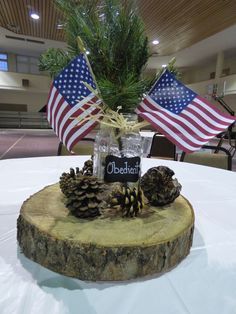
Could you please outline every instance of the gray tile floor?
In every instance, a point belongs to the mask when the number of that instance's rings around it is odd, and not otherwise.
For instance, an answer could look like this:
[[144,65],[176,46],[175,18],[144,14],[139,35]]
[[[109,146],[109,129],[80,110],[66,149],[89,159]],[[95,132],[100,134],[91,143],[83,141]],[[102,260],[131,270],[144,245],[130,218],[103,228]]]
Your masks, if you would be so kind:
[[[0,129],[0,159],[21,158],[28,157],[51,156],[56,156],[59,143],[59,140],[53,131],[49,129],[42,129],[38,130],[32,129]],[[233,159],[233,171],[236,171],[236,153]],[[229,148],[227,140],[225,140],[224,147]],[[217,144],[218,140],[213,140],[211,144]]]
[[36,130],[22,129],[0,129],[0,159],[19,158],[27,157],[50,156],[56,156],[57,152],[59,141],[57,137],[53,131],[49,129]]

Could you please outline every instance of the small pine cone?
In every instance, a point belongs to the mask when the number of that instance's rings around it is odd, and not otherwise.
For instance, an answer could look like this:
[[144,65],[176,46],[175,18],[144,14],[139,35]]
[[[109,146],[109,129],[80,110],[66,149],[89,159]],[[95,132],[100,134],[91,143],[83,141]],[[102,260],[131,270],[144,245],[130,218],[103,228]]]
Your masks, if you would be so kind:
[[93,176],[84,176],[78,175],[75,179],[72,184],[70,181],[70,193],[67,197],[66,205],[73,215],[80,218],[91,218],[100,215],[100,209],[102,204],[102,200],[100,196],[104,188],[103,183]]
[[142,210],[143,206],[143,197],[142,190],[138,187],[137,189],[136,187],[132,188],[127,186],[123,186],[120,190],[115,191],[112,193],[112,197],[110,203],[111,207],[115,207],[117,206],[121,209],[123,216],[128,217],[132,217],[137,216],[140,211]]
[[60,188],[63,193],[64,194],[68,197],[69,197],[72,191],[71,192],[71,188],[73,185],[75,178],[82,175],[78,168],[76,168],[76,173],[73,168],[70,168],[70,172],[68,173],[62,173],[62,174],[59,181]]
[[91,159],[86,161],[85,161],[84,165],[82,169],[82,174],[85,176],[92,176],[93,174],[93,160]]

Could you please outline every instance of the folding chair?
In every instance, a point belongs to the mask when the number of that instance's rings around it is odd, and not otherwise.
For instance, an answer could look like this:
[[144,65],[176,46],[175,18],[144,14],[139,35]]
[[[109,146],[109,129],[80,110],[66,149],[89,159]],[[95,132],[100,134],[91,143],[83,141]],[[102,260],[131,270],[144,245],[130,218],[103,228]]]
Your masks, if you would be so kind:
[[229,151],[226,149],[222,147],[213,146],[207,145],[203,145],[202,148],[207,151],[200,152],[196,152],[188,154],[183,152],[180,158],[180,161],[190,163],[208,166],[211,167],[219,168],[221,169],[232,170],[232,157]]
[[153,137],[153,138],[150,150],[148,157],[156,157],[160,158],[167,159],[177,160],[176,149],[176,148],[175,144],[174,144],[164,136],[158,133],[155,133]]
[[94,139],[90,138],[83,138],[72,148],[72,152],[69,152],[62,142],[59,143],[57,155],[59,156],[72,155],[91,155],[93,154],[94,144]]

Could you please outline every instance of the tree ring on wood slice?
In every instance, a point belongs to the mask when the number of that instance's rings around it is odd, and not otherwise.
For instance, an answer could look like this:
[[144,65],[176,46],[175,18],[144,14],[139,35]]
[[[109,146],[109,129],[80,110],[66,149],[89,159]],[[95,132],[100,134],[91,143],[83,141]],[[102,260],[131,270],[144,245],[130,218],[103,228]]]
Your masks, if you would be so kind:
[[17,223],[17,238],[22,251],[27,257],[44,266],[56,272],[84,280],[94,281],[125,280],[166,272],[175,266],[188,255],[192,244],[194,225],[194,213],[190,204],[181,194],[172,204],[161,207],[151,207],[136,218],[124,218],[115,216],[110,210],[106,211],[98,218],[91,220],[78,219],[70,214],[64,203],[64,197],[57,183],[46,187],[32,196],[23,203]]

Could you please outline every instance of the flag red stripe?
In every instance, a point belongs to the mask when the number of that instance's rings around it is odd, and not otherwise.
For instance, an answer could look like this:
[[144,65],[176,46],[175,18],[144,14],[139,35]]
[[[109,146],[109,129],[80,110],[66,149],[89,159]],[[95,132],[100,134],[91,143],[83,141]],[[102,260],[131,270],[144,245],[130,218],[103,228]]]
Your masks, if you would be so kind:
[[[151,113],[154,114],[162,118],[163,122],[167,124],[171,127],[172,127],[172,124],[170,124],[172,121],[174,127],[174,123],[176,128],[179,126],[184,129],[184,132],[186,132],[191,136],[197,140],[200,141],[204,141],[209,139],[209,138],[213,135],[209,133],[205,134],[201,134],[203,135],[201,136],[198,134],[192,129],[187,125],[173,116],[170,115],[169,116],[167,111],[156,111]],[[146,111],[142,108],[139,108],[140,111],[144,112]],[[166,118],[169,120],[171,120],[171,122],[168,122],[168,121],[164,119]],[[182,132],[180,129],[179,132]],[[162,116],[163,114],[164,118]]]
[[[167,111],[158,110],[157,112],[157,109],[155,114],[155,111],[151,113],[157,120],[154,122],[152,118],[149,118],[149,122],[153,125],[154,124],[157,129],[163,134],[170,138],[172,142],[175,142],[178,147],[184,147],[184,150],[189,152],[197,149],[201,147],[201,146],[209,141],[209,137],[205,138],[202,138],[198,136],[194,137],[201,143],[198,144],[194,143],[188,138],[188,134],[184,134],[183,132],[189,132],[189,135],[193,136],[193,132],[187,127],[177,119],[173,118],[173,115],[168,115]],[[159,125],[158,126],[158,121],[162,122],[165,125],[171,129],[187,144],[191,146],[192,146],[191,150],[182,143],[179,142],[179,140],[172,136],[163,128]],[[179,132],[178,128],[174,127],[171,123],[171,121],[177,122],[177,125],[182,125],[180,126],[184,128],[184,131]],[[145,110],[141,105],[137,108],[144,113],[144,115],[139,114],[143,117],[143,118],[147,120],[147,115],[145,115]],[[170,122],[161,117],[160,118],[160,113],[167,117],[171,120]],[[150,103],[146,100],[145,104],[147,105]],[[214,135],[207,133],[212,136],[210,138],[214,136]]]
[[49,100],[48,105],[47,103],[48,111],[48,120],[50,124],[51,118],[51,114],[54,103],[54,100],[56,96],[57,98],[56,93],[57,91],[55,87],[53,86]]
[[[83,128],[85,124],[87,124],[88,121],[86,121],[86,122],[78,126],[76,125],[70,129],[64,140],[64,144],[65,142],[67,147],[68,140],[69,141],[73,134],[74,134],[79,130]],[[91,113],[91,114],[95,114],[99,112],[101,110],[97,108],[95,108]],[[79,135],[78,137],[80,140],[81,136],[81,135]],[[71,124],[73,121],[72,119]],[[67,126],[70,127],[70,125]],[[65,131],[64,134],[66,131],[65,129]],[[82,134],[85,132],[81,133]]]
[[[226,128],[228,124],[228,123],[224,121],[219,119],[218,117],[214,115],[210,112],[207,109],[208,105],[205,106],[207,107],[204,107],[200,105],[196,102],[193,100],[194,107],[200,110],[202,110],[200,111],[206,114],[204,115],[206,115],[213,120],[213,123],[217,123],[222,125],[222,127]],[[211,123],[210,120],[209,123]]]
[[[62,128],[60,132],[61,136],[60,136],[63,142],[65,142],[64,138],[65,136],[66,131],[71,124],[72,122],[73,124],[74,118],[73,120],[71,114],[70,116],[63,125],[61,125]],[[77,117],[83,112],[80,107],[78,110],[73,113],[73,117]],[[71,106],[68,111],[67,109],[67,114],[70,109],[71,111]],[[64,119],[64,116],[63,117]]]
[[61,141],[63,135],[62,128],[63,127],[62,124],[61,124],[64,117],[68,113],[71,108],[71,106],[66,102],[67,105],[66,105],[64,109],[60,114],[58,117],[58,113],[59,114],[58,112],[56,117],[57,121],[57,126],[56,130],[55,130]]
[[[182,126],[182,127],[187,128],[187,127],[190,128],[188,125],[188,124],[192,125],[192,129],[196,128],[196,133],[193,129],[191,133],[191,134],[195,133],[197,137],[205,139],[205,138],[214,136],[219,132],[211,128],[211,133],[209,130],[205,129],[199,124],[190,117],[186,115],[183,113],[184,111],[179,115],[175,115],[177,117],[175,117],[174,118],[174,114],[169,113],[168,110],[159,110],[156,108],[151,104],[150,104],[148,100],[146,99],[144,103],[148,106],[146,107],[154,108],[154,111],[158,112],[160,111],[161,112],[169,118],[172,119],[174,119],[174,121]],[[138,107],[139,110],[145,112],[145,108],[142,107],[142,105]],[[179,118],[185,119],[182,121]],[[200,131],[202,134],[203,135],[199,135]]]
[[[220,132],[220,131],[213,127],[208,125],[205,125],[207,124],[203,122],[205,121],[201,119],[194,114],[195,113],[189,112],[193,114],[193,117],[192,117],[186,114],[190,111],[187,109],[185,109],[185,110],[181,112],[180,117],[184,118],[186,120],[190,123],[200,131],[205,134],[209,136],[213,137]],[[195,118],[196,120],[193,119]],[[199,123],[201,122],[202,124]],[[197,121],[198,120],[200,121]]]
[[83,138],[88,134],[90,133],[93,128],[94,130],[94,128],[97,124],[97,122],[95,122],[89,127],[74,140],[69,147],[70,152],[79,140],[80,141]]
[[[85,110],[86,110],[90,108],[91,106],[87,104],[84,104],[81,109],[81,107],[80,107],[74,112],[69,116],[71,117],[67,119],[67,120],[62,127],[62,129],[60,133],[64,135],[61,135],[62,140],[65,136],[66,130],[68,130],[68,126],[69,127],[72,122],[73,124],[74,119],[72,119],[78,117],[83,114],[84,114],[83,108]],[[63,140],[64,143],[67,140]],[[83,116],[86,117],[86,116],[87,115]]]
[[48,104],[52,90],[53,87],[53,83],[51,83],[49,92],[46,104],[46,115],[48,118],[48,112],[49,114],[48,109]]
[[[215,126],[211,124],[206,120],[199,114],[195,112],[195,111],[188,107],[187,107],[178,115],[176,115],[177,121],[179,116],[183,118],[192,124],[200,131],[206,135],[209,135],[214,136],[222,131],[222,128],[218,128]],[[154,106],[153,104],[148,101],[148,99],[145,99],[143,102],[150,108],[155,111],[163,111],[158,109],[160,108]],[[188,113],[187,112],[191,113],[194,117],[202,122],[202,126],[185,113]],[[207,127],[211,129],[211,132],[205,128],[203,128],[203,126]],[[170,114],[169,116],[171,117],[174,116]],[[224,129],[228,126],[227,125],[223,127],[225,128]]]
[[57,129],[56,124],[56,120],[58,113],[58,112],[60,109],[64,101],[65,101],[63,97],[61,97],[60,100],[55,108],[55,110],[53,114],[52,126],[55,132],[57,133],[56,131]]
[[227,127],[217,127],[213,125],[198,113],[191,108],[192,107],[188,107],[183,111],[182,111],[180,115],[183,116],[185,116],[186,120],[188,117],[189,116],[185,114],[188,112],[195,116],[202,124],[203,125],[208,127],[214,131],[218,132],[216,134],[221,132],[222,130],[226,128]]
[[204,103],[205,103],[211,108],[215,111],[221,116],[227,119],[232,119],[233,122],[234,120],[235,122],[236,118],[235,116],[229,116],[229,114],[227,114],[218,109],[217,107],[212,104],[206,99],[198,95],[197,98],[203,102]]
[[194,151],[198,149],[198,148],[202,146],[200,146],[190,149],[186,146],[185,147],[185,142],[182,142],[182,143],[176,138],[172,136],[168,133],[161,127],[153,121],[153,115],[152,118],[147,116],[147,113],[142,113],[140,114],[139,114],[142,118],[148,121],[151,125],[155,126],[155,127],[160,133],[164,135],[180,149],[184,151],[189,153]]
[[[159,122],[166,126],[168,128],[182,139],[182,141],[186,142],[189,145],[195,148],[201,147],[203,142],[205,142],[209,140],[207,139],[199,140],[198,139],[199,143],[196,143],[191,140],[186,130],[185,133],[180,131],[179,129],[172,124],[166,121],[166,120],[159,116],[158,112],[156,113],[152,113],[152,115],[155,120],[155,124],[158,125],[157,123]],[[169,134],[169,131],[162,128],[163,131],[165,135],[171,136],[171,134]],[[161,127],[160,125],[159,127]]]
[[60,118],[63,112],[67,106],[69,106],[63,97],[62,96],[62,100],[60,104],[60,107],[58,106],[55,111],[54,120],[54,129],[57,135],[58,135],[58,131],[59,127],[58,121]]
[[[72,121],[70,118],[72,117],[70,115],[66,122],[62,125],[62,122],[64,118],[72,108],[68,103],[67,105],[63,111],[61,112],[59,117],[58,118],[58,114],[56,118],[58,119],[57,127],[56,131],[61,141],[63,138],[63,136],[65,131],[68,126]],[[72,113],[73,117],[77,117],[78,116],[83,112],[81,108],[79,107],[76,112],[74,112]],[[89,106],[85,104],[85,108],[88,108]]]
[[50,105],[49,112],[49,121],[51,125],[52,123],[52,111],[55,105],[55,102],[59,93],[57,90],[56,90],[54,94],[53,98]]
[[[54,131],[58,134],[60,140],[63,141],[66,146],[69,140],[83,125],[79,127],[72,127],[71,131],[69,129],[74,122],[73,118],[78,117],[82,114],[84,114],[84,110],[88,109],[92,106],[88,103],[93,103],[97,100],[96,96],[92,98],[89,102],[84,104],[83,106],[78,108],[75,112],[74,111],[62,126],[63,119],[69,112],[73,108],[65,100],[62,95],[58,102],[58,98],[59,93],[56,91],[50,103],[50,123],[53,127]],[[86,129],[77,137],[73,141],[73,146],[77,142],[92,130],[96,124],[93,124]],[[60,110],[63,103],[67,104],[63,106],[65,107],[61,112]],[[95,113],[99,112],[100,109],[96,108],[93,112]],[[66,134],[66,138],[67,139],[63,140],[65,133],[69,130],[68,134]],[[70,148],[72,147],[70,144]]]

